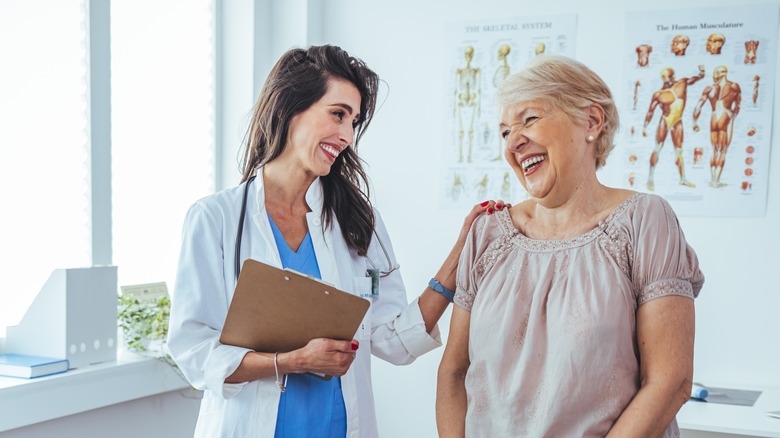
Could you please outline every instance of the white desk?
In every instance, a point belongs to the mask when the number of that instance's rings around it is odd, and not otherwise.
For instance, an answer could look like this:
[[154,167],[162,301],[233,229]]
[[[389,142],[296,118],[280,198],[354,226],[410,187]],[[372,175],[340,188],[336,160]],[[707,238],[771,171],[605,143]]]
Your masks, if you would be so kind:
[[738,388],[726,385],[713,385],[719,387],[726,387],[740,389],[758,390],[762,392],[753,407],[690,401],[685,404],[677,415],[678,426],[683,430],[710,432],[755,437],[767,437],[780,438],[780,418],[769,417],[765,412],[780,410],[780,389],[768,388]]

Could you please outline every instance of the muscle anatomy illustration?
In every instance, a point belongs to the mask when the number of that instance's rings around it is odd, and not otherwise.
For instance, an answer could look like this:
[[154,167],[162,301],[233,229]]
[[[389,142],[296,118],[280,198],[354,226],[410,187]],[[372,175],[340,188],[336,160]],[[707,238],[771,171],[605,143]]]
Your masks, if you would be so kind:
[[722,34],[715,33],[708,36],[706,43],[706,51],[712,55],[720,55],[722,48],[726,41],[726,37]]
[[671,52],[676,56],[684,56],[687,48],[690,42],[689,36],[684,35],[677,35],[672,39]]
[[647,66],[649,62],[649,56],[653,49],[651,45],[643,44],[636,47],[637,61],[638,66],[643,67]]
[[753,106],[755,107],[757,106],[757,102],[759,90],[759,85],[760,77],[759,75],[755,75],[753,79],[754,83],[753,90],[752,98]]
[[661,77],[663,81],[662,88],[653,94],[645,119],[642,134],[647,137],[647,128],[657,107],[661,109],[661,114],[655,136],[655,148],[650,158],[650,164],[647,187],[651,191],[655,189],[654,176],[655,168],[659,160],[659,156],[669,132],[671,132],[676,158],[675,162],[679,173],[679,184],[688,187],[696,187],[693,183],[689,182],[685,177],[683,154],[683,130],[682,119],[687,97],[687,88],[704,77],[705,73],[704,66],[700,64],[698,75],[688,78],[676,79],[674,70],[668,67],[661,70]]
[[736,83],[727,79],[728,68],[724,66],[718,66],[713,73],[713,84],[705,87],[693,113],[694,131],[700,131],[697,122],[705,103],[709,102],[712,113],[710,121],[710,138],[713,150],[710,162],[711,179],[709,185],[714,188],[720,188],[727,185],[720,181],[725,163],[725,158],[732,139],[734,122],[740,110],[741,98],[741,87]]
[[758,40],[749,40],[744,42],[746,52],[744,60],[744,64],[756,64],[757,53],[759,42]]

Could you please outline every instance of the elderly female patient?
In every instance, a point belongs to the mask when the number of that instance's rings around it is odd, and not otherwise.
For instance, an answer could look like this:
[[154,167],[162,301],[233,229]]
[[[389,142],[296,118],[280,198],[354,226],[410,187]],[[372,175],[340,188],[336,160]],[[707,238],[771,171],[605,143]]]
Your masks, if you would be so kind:
[[694,332],[694,302],[704,281],[695,252],[687,243],[671,206],[659,196],[606,187],[598,181],[596,173],[612,149],[619,118],[609,89],[593,71],[577,61],[561,57],[540,57],[524,70],[506,79],[499,88],[500,129],[505,142],[505,158],[531,199],[475,221],[459,262],[455,303],[447,346],[439,370],[436,413],[441,437],[474,436],[581,437],[588,436],[679,436],[675,415],[691,393]]

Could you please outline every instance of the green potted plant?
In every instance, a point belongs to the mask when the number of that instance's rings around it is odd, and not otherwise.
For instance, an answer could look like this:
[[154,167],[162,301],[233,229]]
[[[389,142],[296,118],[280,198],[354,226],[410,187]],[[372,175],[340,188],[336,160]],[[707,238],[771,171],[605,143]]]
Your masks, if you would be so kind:
[[166,345],[171,303],[166,289],[163,293],[149,294],[149,286],[165,288],[163,283],[156,284],[135,286],[136,289],[140,288],[140,293],[133,293],[133,287],[126,287],[127,291],[118,296],[118,323],[127,349],[132,352],[160,360],[168,364],[182,379],[186,379],[168,352]]
[[137,296],[130,294],[121,294],[118,301],[118,322],[123,334],[124,341],[129,351],[153,357],[163,357],[168,356],[164,349],[164,345],[167,335],[170,311],[170,298],[166,295],[151,299],[140,300]]

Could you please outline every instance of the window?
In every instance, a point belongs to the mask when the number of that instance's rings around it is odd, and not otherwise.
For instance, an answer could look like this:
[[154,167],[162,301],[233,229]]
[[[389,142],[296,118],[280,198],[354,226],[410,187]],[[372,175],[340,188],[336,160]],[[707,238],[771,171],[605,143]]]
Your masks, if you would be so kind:
[[[112,192],[112,263],[118,267],[119,285],[163,281],[173,286],[183,220],[187,207],[195,200],[214,191],[214,23],[214,0],[111,0],[111,6]],[[0,69],[0,194],[5,206],[0,217],[0,240],[4,254],[0,266],[0,337],[5,336],[5,326],[17,324],[53,269],[92,265],[90,184],[108,184],[90,175],[88,120],[87,22],[85,0],[1,0],[0,5],[0,58],[5,68]]]
[[213,125],[214,73],[213,0],[113,0],[111,14],[112,90],[113,262],[117,267],[120,285],[167,281],[170,290],[174,282],[183,221],[187,208],[197,199],[214,191],[214,129]]
[[0,238],[3,253],[0,271],[0,337],[5,335],[6,326],[17,324],[53,269],[88,266],[91,261],[89,191],[89,155],[87,139],[86,98],[86,45],[85,8],[82,0],[3,0],[0,4],[0,59],[4,60],[0,73],[0,196],[4,205],[0,220]]

